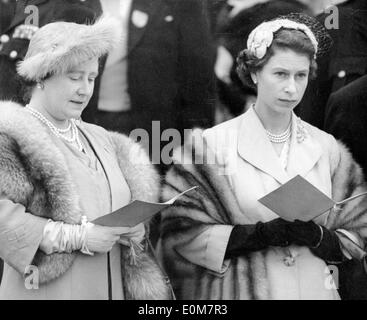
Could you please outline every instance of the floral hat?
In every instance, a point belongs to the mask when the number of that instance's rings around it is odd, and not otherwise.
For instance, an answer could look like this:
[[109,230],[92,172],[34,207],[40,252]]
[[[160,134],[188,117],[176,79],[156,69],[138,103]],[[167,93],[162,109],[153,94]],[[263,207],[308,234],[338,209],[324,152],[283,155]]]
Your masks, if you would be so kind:
[[255,28],[250,34],[247,41],[247,47],[248,53],[260,59],[264,57],[274,38],[274,34],[279,30],[283,28],[286,29],[290,29],[299,30],[305,33],[310,40],[315,50],[315,58],[319,57],[326,53],[330,48],[332,44],[332,39],[325,29],[316,19],[301,13],[293,13],[279,17],[273,20],[264,22]]

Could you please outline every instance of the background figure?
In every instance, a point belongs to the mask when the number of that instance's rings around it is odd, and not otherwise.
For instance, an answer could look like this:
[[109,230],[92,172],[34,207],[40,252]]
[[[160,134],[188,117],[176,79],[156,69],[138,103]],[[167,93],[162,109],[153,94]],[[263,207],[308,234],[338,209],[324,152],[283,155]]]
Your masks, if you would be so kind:
[[[237,75],[235,68],[236,64],[235,59],[246,43],[246,39],[253,28],[261,22],[266,20],[270,20],[280,15],[284,15],[293,12],[308,12],[307,6],[295,0],[279,0],[267,1],[261,0],[245,2],[246,1],[227,1],[228,5],[222,8],[222,11],[218,15],[217,37],[219,45],[215,71],[217,79],[218,98],[216,108],[216,124],[239,115],[245,111],[253,103],[256,98],[256,91],[254,87],[244,85]],[[230,6],[232,4],[237,6]]]
[[332,94],[329,99],[327,105],[327,112],[325,116],[325,130],[344,142],[349,148],[357,162],[360,164],[366,177],[367,171],[367,125],[367,75],[356,80]]
[[103,13],[111,13],[120,21],[122,32],[122,45],[107,58],[99,89],[99,97],[95,104],[90,104],[83,114],[83,120],[94,122],[108,129],[129,134],[133,129],[142,128],[151,133],[152,121],[160,121],[161,131],[168,128],[182,129],[197,126],[206,127],[211,125],[213,116],[213,67],[214,55],[211,38],[206,0],[155,0],[102,0]]
[[[334,44],[329,54],[321,59],[318,63],[319,67],[317,79],[311,82],[306,92],[304,99],[296,109],[296,113],[304,120],[322,129],[324,124],[325,114],[330,112],[325,109],[330,94],[367,73],[367,2],[364,0],[350,0],[348,1],[333,1],[336,2],[342,2],[337,6],[339,11],[338,15],[339,21],[337,29],[330,29],[328,30],[333,40]],[[318,20],[323,24],[329,19],[330,13],[324,13],[318,16]]]
[[[349,148],[357,162],[361,165],[365,176],[367,172],[367,125],[367,75],[354,81],[332,94],[329,99],[326,107],[327,111],[325,118],[325,130],[344,142]],[[341,289],[340,287],[341,294],[344,299],[367,299],[367,275],[361,263],[357,261],[349,261],[341,266],[339,269]]]
[[[16,73],[15,66],[17,62],[23,59],[28,47],[30,38],[38,28],[48,23],[56,21],[64,21],[82,23],[91,22],[102,13],[99,0],[67,0],[63,1],[43,0],[32,0],[28,1],[22,0],[9,0],[6,4],[3,3],[1,9],[7,8],[5,11],[1,10],[0,51],[0,100],[12,100],[20,103],[24,103],[22,92],[22,84]],[[27,11],[30,6],[37,6],[39,20],[38,26],[34,26],[25,25],[27,17],[29,19],[36,11]],[[29,23],[38,23],[34,19],[30,19]]]
[[[27,51],[30,39],[36,29],[25,26],[25,20],[29,15],[25,12],[26,6],[37,5],[39,16],[39,27],[54,21],[65,21],[81,23],[91,22],[102,13],[99,0],[72,0],[58,1],[50,0],[46,1],[34,0],[29,1],[21,0],[10,0],[6,2],[0,0],[0,36],[0,100],[12,100],[19,103],[24,103],[22,90],[23,86],[16,72],[16,63],[24,58]],[[3,264],[0,258],[0,280],[1,282]]]

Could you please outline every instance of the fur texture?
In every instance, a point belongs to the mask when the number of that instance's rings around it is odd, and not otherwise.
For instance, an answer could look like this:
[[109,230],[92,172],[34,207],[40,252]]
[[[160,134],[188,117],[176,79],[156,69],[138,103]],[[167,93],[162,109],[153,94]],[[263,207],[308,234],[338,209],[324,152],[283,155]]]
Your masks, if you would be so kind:
[[[206,159],[213,156],[208,148],[204,148],[206,143],[199,143],[194,145],[188,144],[184,147],[188,152],[177,151],[176,155],[189,154],[191,158],[202,164],[191,164],[190,159],[182,159],[175,156],[175,164],[167,174],[163,188],[162,199],[167,200],[194,185],[200,186],[196,192],[188,194],[176,201],[174,205],[162,212],[162,237],[160,242],[166,269],[174,286],[178,299],[271,299],[271,289],[267,280],[266,266],[267,260],[267,250],[259,251],[232,259],[230,266],[224,274],[216,274],[190,262],[181,256],[179,252],[182,246],[193,239],[212,224],[227,224],[231,225],[255,223],[250,216],[242,212],[231,187],[225,176],[217,173],[222,169],[215,164],[209,164]],[[333,151],[329,149],[333,192],[333,198],[338,201],[367,190],[361,170],[345,147],[340,143],[335,143]],[[327,227],[332,230],[342,228],[355,231],[366,245],[367,235],[366,231],[367,225],[367,197],[362,197],[347,204],[338,212],[330,212]]]
[[[45,127],[36,119],[30,116],[24,108],[12,102],[1,102],[0,107],[1,111],[0,124],[0,194],[5,197],[26,207],[27,211],[35,215],[69,223],[80,223],[81,217],[81,212],[78,202],[78,196],[63,155],[53,143]],[[147,155],[139,146],[126,137],[115,133],[111,133],[111,140],[122,171],[131,190],[132,198],[149,201],[158,201],[160,179],[158,174],[150,163]],[[122,266],[126,297],[130,299],[168,299],[170,295],[170,289],[164,274],[148,251],[138,252],[137,265],[130,265],[129,250],[123,248],[122,257]],[[75,258],[74,254],[55,254],[47,255],[38,250],[33,263],[38,266],[40,275],[40,283],[46,283],[60,276],[67,271]]]
[[93,58],[98,58],[107,53],[115,46],[119,38],[119,27],[112,19],[106,18],[102,18],[93,25],[82,25],[74,23],[64,22],[56,22],[48,24],[39,29],[32,38],[26,55],[24,61],[20,62],[17,69],[19,75],[28,80],[38,81],[43,79],[49,74],[59,74],[64,73],[79,64]]

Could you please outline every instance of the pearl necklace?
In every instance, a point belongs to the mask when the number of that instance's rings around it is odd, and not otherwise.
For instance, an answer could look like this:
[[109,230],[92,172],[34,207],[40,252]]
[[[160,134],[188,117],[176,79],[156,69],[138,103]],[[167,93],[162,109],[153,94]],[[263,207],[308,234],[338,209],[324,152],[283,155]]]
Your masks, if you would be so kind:
[[291,124],[289,124],[289,125],[285,132],[282,133],[278,135],[274,134],[273,134],[267,130],[266,129],[266,133],[268,137],[271,142],[279,144],[284,143],[290,138],[291,134]]
[[[71,119],[69,125],[66,129],[59,129],[41,113],[28,105],[26,105],[25,109],[29,112],[36,118],[46,125],[47,125],[53,134],[69,143],[76,145],[77,148],[81,151],[83,151],[83,146],[80,140],[79,136],[79,132],[77,127],[75,123],[75,119]],[[71,137],[68,137],[64,135],[70,131],[71,129]]]
[[[284,143],[287,142],[291,135],[291,123],[292,123],[291,121],[286,131],[278,135],[272,133],[265,129],[266,133],[266,134],[271,142],[278,144]],[[255,108],[255,104],[252,104],[251,106],[259,119],[261,121],[259,116]]]

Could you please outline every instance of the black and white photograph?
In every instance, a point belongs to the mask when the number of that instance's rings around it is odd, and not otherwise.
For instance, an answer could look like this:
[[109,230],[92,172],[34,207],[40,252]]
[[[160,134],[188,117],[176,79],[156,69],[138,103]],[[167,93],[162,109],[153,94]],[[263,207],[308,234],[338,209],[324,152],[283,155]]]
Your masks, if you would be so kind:
[[131,319],[168,318],[172,319],[232,316],[231,303],[247,300],[367,300],[367,0],[0,0],[0,300],[106,300],[137,301],[130,309]]

